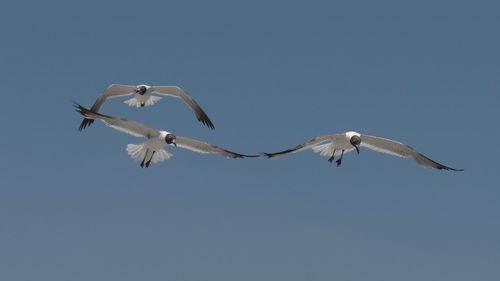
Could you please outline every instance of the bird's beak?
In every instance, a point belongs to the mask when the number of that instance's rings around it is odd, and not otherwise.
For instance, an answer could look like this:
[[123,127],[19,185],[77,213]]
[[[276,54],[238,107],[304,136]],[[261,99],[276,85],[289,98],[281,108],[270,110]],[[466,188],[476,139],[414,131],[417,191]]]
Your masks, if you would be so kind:
[[175,147],[177,147],[177,145],[175,141],[173,142],[172,142]]
[[360,151],[359,146],[355,146],[357,152],[359,155]]

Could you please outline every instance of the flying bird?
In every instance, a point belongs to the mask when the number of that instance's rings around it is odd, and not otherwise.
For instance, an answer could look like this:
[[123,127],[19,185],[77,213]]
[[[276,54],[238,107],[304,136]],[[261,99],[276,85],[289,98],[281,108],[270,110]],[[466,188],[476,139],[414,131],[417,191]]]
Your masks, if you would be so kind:
[[[133,98],[123,101],[128,105],[138,107],[150,106],[159,101],[163,97],[152,95],[153,93],[182,99],[194,112],[198,120],[208,127],[214,130],[214,125],[207,115],[197,103],[183,90],[179,87],[175,86],[156,86],[140,85],[134,86],[115,84],[111,84],[99,97],[92,106],[90,110],[97,113],[108,98],[112,98],[132,95],[135,94]],[[92,119],[84,118],[80,125],[79,129],[80,131],[91,125],[95,121]]]
[[98,119],[102,121],[107,125],[115,129],[137,137],[143,137],[147,139],[146,141],[138,144],[127,144],[127,152],[133,159],[141,161],[140,167],[148,167],[152,163],[156,163],[164,161],[170,158],[172,154],[163,148],[166,146],[176,146],[200,153],[217,153],[229,158],[259,157],[259,155],[246,155],[233,152],[226,150],[214,145],[198,140],[176,135],[166,131],[156,130],[134,121],[105,115],[91,111],[78,104],[74,104],[76,111],[82,114],[87,119]]
[[432,160],[416,151],[411,147],[397,141],[375,136],[365,135],[352,131],[339,134],[331,134],[315,137],[302,144],[296,146],[290,149],[275,153],[264,153],[267,157],[272,158],[278,157],[291,152],[295,152],[311,148],[315,152],[319,152],[320,155],[329,157],[328,161],[333,162],[335,156],[341,155],[336,161],[337,166],[341,165],[344,153],[356,150],[359,155],[361,147],[366,147],[375,151],[406,158],[411,157],[419,164],[426,167],[430,167],[440,169],[458,171],[463,171],[463,169],[456,169],[445,166]]

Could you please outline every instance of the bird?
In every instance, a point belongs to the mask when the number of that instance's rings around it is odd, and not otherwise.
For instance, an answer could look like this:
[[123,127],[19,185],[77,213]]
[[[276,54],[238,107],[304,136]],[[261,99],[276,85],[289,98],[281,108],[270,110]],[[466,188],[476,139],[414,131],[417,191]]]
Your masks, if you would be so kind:
[[280,152],[272,153],[263,153],[269,158],[275,158],[291,152],[295,152],[311,148],[315,152],[319,152],[320,155],[329,157],[328,161],[332,163],[336,156],[340,154],[339,158],[335,161],[338,167],[341,165],[344,153],[356,150],[359,155],[361,147],[366,147],[372,150],[404,158],[411,157],[419,164],[423,166],[438,169],[458,171],[463,171],[463,169],[456,169],[445,166],[430,159],[409,146],[394,140],[375,136],[361,134],[353,131],[349,131],[344,133],[334,134],[329,134],[315,137],[305,142],[294,147]]
[[[135,94],[133,98],[123,101],[130,106],[138,107],[151,106],[163,98],[151,94],[153,93],[182,99],[194,112],[198,120],[211,129],[215,128],[212,122],[207,115],[197,103],[194,99],[189,96],[184,90],[176,86],[150,86],[142,84],[135,86],[116,84],[111,84],[97,99],[90,110],[97,113],[108,98],[112,98],[132,95]],[[93,119],[84,118],[79,127],[80,131],[91,125],[94,121]]]
[[75,102],[76,111],[83,115],[87,119],[100,120],[110,127],[137,137],[143,137],[147,139],[145,142],[134,144],[127,144],[127,151],[130,157],[136,160],[141,161],[140,165],[142,168],[149,167],[151,163],[156,163],[164,161],[170,158],[173,155],[164,148],[166,146],[172,146],[184,148],[193,151],[201,153],[217,153],[229,158],[259,157],[261,155],[246,155],[232,152],[211,144],[198,140],[182,136],[175,135],[167,131],[153,129],[140,123],[122,118],[101,114],[88,109]]

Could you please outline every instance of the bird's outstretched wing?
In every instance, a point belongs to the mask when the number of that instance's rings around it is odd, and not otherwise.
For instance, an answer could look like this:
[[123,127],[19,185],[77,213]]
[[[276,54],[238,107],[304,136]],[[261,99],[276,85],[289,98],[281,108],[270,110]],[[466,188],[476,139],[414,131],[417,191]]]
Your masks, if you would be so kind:
[[269,158],[275,158],[291,152],[296,152],[302,150],[307,149],[322,143],[329,140],[333,140],[341,135],[337,134],[327,134],[329,135],[324,135],[315,137],[309,140],[302,144],[300,144],[292,148],[282,151],[274,153],[263,153]]
[[122,118],[115,117],[102,114],[94,112],[91,110],[87,109],[82,106],[78,104],[74,104],[76,111],[84,115],[86,119],[91,119],[93,120],[98,119],[102,121],[107,125],[115,129],[129,134],[137,137],[141,137],[150,138],[155,137],[159,135],[159,131],[153,129],[147,126],[137,122]]
[[411,157],[419,164],[426,167],[432,167],[432,168],[449,170],[458,171],[463,171],[463,169],[456,169],[448,167],[434,161],[423,155],[419,153],[411,147],[402,143],[392,140],[380,137],[374,136],[365,135],[361,135],[361,146],[366,147],[378,152],[381,152],[400,157]]
[[[108,98],[112,98],[117,97],[130,95],[134,93],[135,86],[122,85],[118,84],[111,84],[97,99],[93,105],[90,110],[97,113]],[[79,129],[80,131],[84,129],[92,124],[94,120],[90,119],[84,118],[80,125]]]
[[208,127],[214,130],[214,125],[207,115],[197,103],[194,99],[189,96],[185,91],[180,88],[176,86],[153,86],[153,92],[158,94],[163,95],[179,98],[183,100],[194,112],[198,120]]
[[214,145],[198,140],[186,137],[180,136],[176,136],[176,145],[183,148],[193,151],[201,153],[218,153],[226,157],[231,158],[257,157],[260,155],[249,155],[241,154],[233,152],[226,150]]

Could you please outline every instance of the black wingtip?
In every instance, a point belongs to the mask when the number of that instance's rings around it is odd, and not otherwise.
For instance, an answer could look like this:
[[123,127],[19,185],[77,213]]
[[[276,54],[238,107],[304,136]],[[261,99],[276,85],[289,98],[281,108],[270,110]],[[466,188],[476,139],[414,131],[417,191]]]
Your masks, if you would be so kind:
[[296,149],[288,149],[280,152],[274,153],[265,153],[263,154],[269,158],[276,158],[288,153],[296,151]]
[[213,130],[215,129],[215,127],[210,119],[206,113],[198,106],[198,107],[195,111],[197,119],[200,122],[209,128]]
[[200,122],[209,128],[213,130],[215,129],[214,125],[213,124],[206,114],[205,116],[203,116],[197,119],[200,121]]
[[81,110],[85,108],[76,102],[73,102],[73,107],[75,107],[77,112],[81,113]]
[[260,157],[260,155],[248,155],[231,152],[235,155],[234,156],[233,158],[251,158]]
[[260,157],[260,155],[242,155],[245,157],[251,157],[255,158],[256,157]]
[[[464,171],[464,169],[457,169],[446,166],[435,161],[431,159],[420,153],[418,153],[419,158],[423,158],[421,159],[417,159],[415,156],[414,158],[417,162],[418,163],[424,166],[431,167],[440,170],[462,171]],[[424,161],[422,160],[426,160],[431,163],[427,163]]]
[[239,158],[256,157],[260,157],[260,155],[247,155],[233,152],[228,150],[223,150],[228,153],[229,153],[229,155],[225,155],[226,157],[233,158]]
[[442,169],[456,171],[464,171],[464,169],[457,169],[449,167],[443,166],[445,167],[441,167],[437,169]]
[[[85,116],[86,112],[87,113],[91,111],[76,102],[73,102],[73,105],[76,109],[76,111]],[[81,131],[92,124],[95,121],[92,119],[84,118],[81,123],[78,130]]]
[[81,123],[79,127],[79,131],[81,131],[87,127],[89,127],[94,121],[95,120],[91,119],[84,118]]

